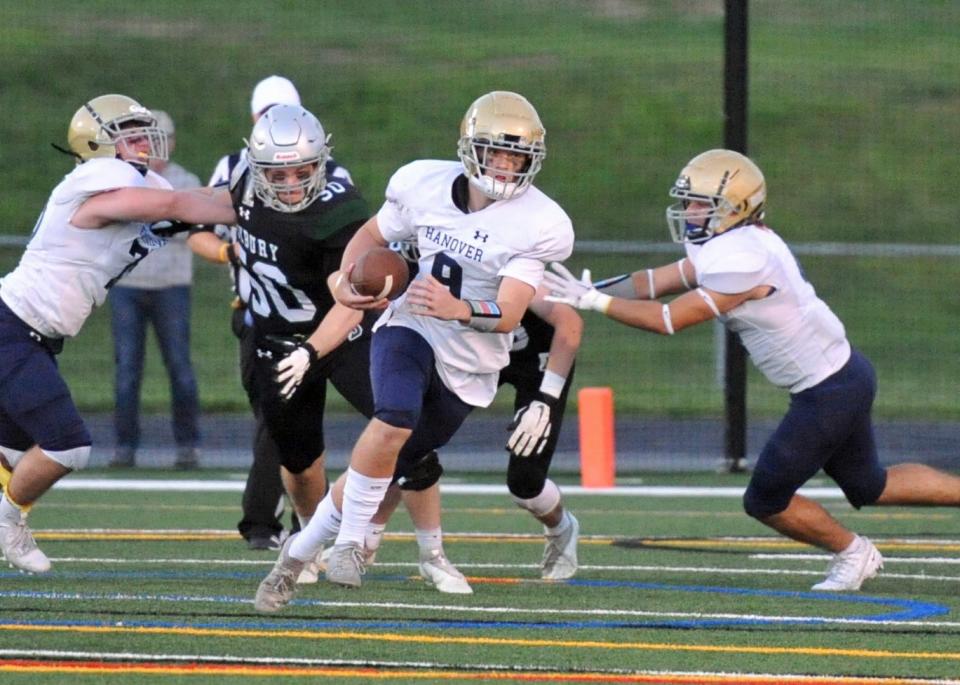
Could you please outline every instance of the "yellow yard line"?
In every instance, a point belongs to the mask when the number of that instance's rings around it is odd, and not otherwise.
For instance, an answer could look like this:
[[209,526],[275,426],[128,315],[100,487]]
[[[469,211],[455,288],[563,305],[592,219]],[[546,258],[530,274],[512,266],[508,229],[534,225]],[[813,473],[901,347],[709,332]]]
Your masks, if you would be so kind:
[[291,638],[317,640],[340,640],[442,645],[503,646],[538,648],[553,647],[569,649],[626,650],[669,652],[695,652],[710,653],[831,657],[849,657],[869,659],[896,659],[960,661],[960,652],[915,652],[884,650],[807,647],[770,647],[743,645],[670,644],[666,643],[530,639],[514,638],[440,636],[429,634],[364,633],[355,631],[263,630],[220,628],[165,627],[147,626],[26,625],[0,623],[0,631],[21,632],[161,635],[180,635],[210,637],[262,638]]

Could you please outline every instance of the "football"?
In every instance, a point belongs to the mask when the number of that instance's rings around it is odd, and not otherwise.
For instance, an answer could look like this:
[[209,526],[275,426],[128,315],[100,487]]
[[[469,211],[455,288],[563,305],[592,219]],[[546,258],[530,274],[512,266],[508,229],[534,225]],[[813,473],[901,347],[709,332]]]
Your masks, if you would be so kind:
[[375,247],[359,257],[350,276],[350,282],[355,292],[362,295],[393,299],[399,296],[407,286],[409,275],[407,263],[398,253],[387,247]]

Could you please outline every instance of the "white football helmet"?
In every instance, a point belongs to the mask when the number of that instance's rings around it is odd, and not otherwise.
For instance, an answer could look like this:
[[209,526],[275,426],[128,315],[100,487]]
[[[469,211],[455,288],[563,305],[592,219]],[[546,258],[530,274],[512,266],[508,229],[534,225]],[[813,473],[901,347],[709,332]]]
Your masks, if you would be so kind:
[[[670,196],[681,201],[669,206],[666,211],[667,222],[675,242],[701,243],[722,232],[739,225],[762,220],[766,195],[765,178],[755,163],[740,153],[731,150],[715,149],[700,154],[687,163],[669,192]],[[693,201],[705,203],[710,206],[702,210],[689,210],[689,203]]]
[[[329,138],[318,119],[303,107],[291,105],[274,105],[265,112],[253,127],[247,146],[248,159],[252,173],[255,193],[265,205],[278,211],[291,213],[299,211],[310,205],[319,195],[326,185],[326,163],[330,156]],[[313,171],[308,177],[293,183],[273,183],[268,180],[266,172],[271,169],[303,166],[307,164],[313,165]],[[303,189],[304,197],[295,203],[286,203],[277,194],[295,192]]]
[[150,144],[148,152],[140,153],[139,158],[125,160],[145,167],[150,160],[167,161],[168,151],[166,134],[158,125],[156,117],[147,109],[131,98],[117,94],[106,94],[86,102],[73,116],[68,129],[68,141],[70,148],[81,162],[97,157],[118,157],[117,144],[126,139],[146,138]]
[[[545,130],[535,109],[524,97],[516,93],[505,91],[494,91],[480,97],[468,108],[461,125],[458,153],[469,181],[489,198],[500,200],[518,196],[527,190],[540,170],[546,154],[545,139]],[[487,169],[486,156],[491,149],[497,149],[524,153],[528,159],[523,168],[515,174],[512,183],[499,180],[485,174]]]

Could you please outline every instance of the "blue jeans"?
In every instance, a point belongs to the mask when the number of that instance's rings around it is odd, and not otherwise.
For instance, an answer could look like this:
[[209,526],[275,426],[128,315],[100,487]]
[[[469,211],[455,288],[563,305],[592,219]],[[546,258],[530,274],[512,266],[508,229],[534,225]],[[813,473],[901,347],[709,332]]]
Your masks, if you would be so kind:
[[117,448],[135,450],[139,444],[140,434],[139,415],[141,382],[143,374],[147,322],[152,323],[170,381],[174,440],[178,448],[194,448],[199,441],[198,418],[198,397],[195,377],[190,358],[190,318],[191,302],[189,285],[152,290],[115,286],[110,290],[111,320],[116,362],[115,389],[115,427]]

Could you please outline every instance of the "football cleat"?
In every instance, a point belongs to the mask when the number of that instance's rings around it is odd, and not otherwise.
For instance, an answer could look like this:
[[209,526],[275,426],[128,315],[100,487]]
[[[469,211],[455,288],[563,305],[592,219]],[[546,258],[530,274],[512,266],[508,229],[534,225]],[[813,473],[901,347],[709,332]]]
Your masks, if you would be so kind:
[[15,523],[5,521],[0,524],[0,550],[12,568],[29,573],[47,573],[51,568],[51,564],[48,558],[38,547],[30,530],[25,521],[22,519]]
[[364,563],[364,552],[360,545],[352,543],[334,545],[327,561],[325,576],[328,582],[350,588],[360,587],[362,583],[361,577],[366,571]]
[[442,550],[433,550],[427,553],[421,553],[419,567],[420,573],[424,580],[442,593],[461,594],[472,594],[473,590],[462,573],[448,560]]
[[291,601],[296,592],[297,579],[305,566],[305,562],[290,556],[288,552],[295,535],[287,538],[282,547],[277,561],[270,572],[259,585],[254,601],[254,606],[257,611],[268,613],[277,612]]
[[324,556],[327,550],[321,548],[312,560],[307,561],[297,579],[297,585],[308,584],[314,584],[318,582],[320,571],[325,571],[326,567]]
[[858,536],[854,549],[835,554],[829,565],[827,577],[821,582],[812,586],[812,590],[841,592],[859,590],[865,581],[876,576],[879,570],[883,568],[883,558],[871,541],[866,538]]
[[578,568],[577,547],[579,531],[579,522],[569,511],[565,511],[564,517],[568,517],[569,521],[567,527],[557,535],[546,535],[546,542],[541,565],[542,570],[541,577],[546,580],[565,580],[574,576]]

